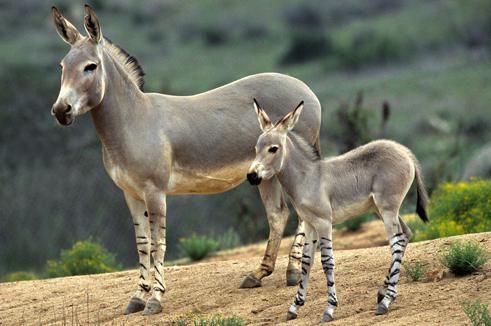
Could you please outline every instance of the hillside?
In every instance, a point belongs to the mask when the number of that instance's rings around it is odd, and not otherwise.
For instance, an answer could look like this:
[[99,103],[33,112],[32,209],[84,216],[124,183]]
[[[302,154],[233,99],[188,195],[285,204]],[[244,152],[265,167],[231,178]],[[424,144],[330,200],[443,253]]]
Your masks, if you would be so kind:
[[[133,291],[138,271],[132,270],[109,274],[71,277],[36,281],[0,284],[0,325],[29,324],[83,324],[92,323],[153,325],[169,324],[192,313],[208,314],[221,313],[227,316],[238,315],[245,319],[248,324],[259,325],[277,324],[281,323],[296,291],[296,287],[284,287],[284,278],[287,260],[285,254],[279,258],[276,272],[263,282],[263,288],[244,290],[238,288],[241,279],[257,262],[257,255],[249,256],[245,251],[242,256],[228,260],[207,262],[186,266],[166,267],[166,273],[168,289],[164,301],[164,314],[144,318],[139,314],[123,316],[122,311]],[[491,304],[491,263],[487,264],[478,272],[470,276],[458,278],[447,274],[440,280],[443,270],[438,263],[438,253],[455,240],[476,240],[491,251],[491,233],[487,232],[409,244],[406,256],[407,261],[422,260],[428,262],[430,273],[436,279],[425,282],[408,282],[403,271],[399,289],[399,296],[388,315],[374,316],[376,291],[383,278],[389,264],[389,252],[386,246],[363,249],[341,250],[335,251],[337,262],[336,279],[340,305],[335,314],[336,320],[331,325],[410,325],[425,324],[464,325],[469,323],[459,306],[462,300],[480,298],[484,303]],[[317,260],[312,269],[310,290],[306,304],[301,311],[295,325],[310,325],[319,322],[326,300],[326,284],[320,264]]]

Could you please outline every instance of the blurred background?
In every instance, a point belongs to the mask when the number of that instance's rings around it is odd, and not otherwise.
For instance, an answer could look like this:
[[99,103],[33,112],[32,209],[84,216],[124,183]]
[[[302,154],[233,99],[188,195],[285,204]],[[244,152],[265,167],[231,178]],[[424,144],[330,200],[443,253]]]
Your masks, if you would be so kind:
[[[377,137],[391,138],[411,148],[421,161],[430,192],[443,182],[455,182],[472,177],[491,178],[491,0],[394,0],[346,1],[240,0],[163,1],[99,0],[88,2],[96,9],[104,35],[136,57],[146,72],[145,91],[179,95],[188,95],[205,91],[253,73],[274,71],[292,75],[306,82],[318,96],[323,107],[322,142],[323,155],[336,155]],[[42,273],[48,260],[58,257],[61,249],[71,247],[76,241],[90,238],[114,253],[120,267],[134,267],[137,261],[132,222],[122,194],[106,174],[101,161],[101,147],[88,115],[79,119],[69,128],[59,127],[49,113],[58,94],[60,83],[59,63],[69,48],[59,37],[52,23],[50,9],[53,4],[82,32],[83,3],[78,1],[3,0],[0,4],[0,250],[0,275],[19,270]],[[216,238],[222,249],[267,239],[267,221],[256,189],[245,184],[231,191],[220,195],[171,197],[168,201],[168,260],[184,255],[178,246],[179,239],[197,233]],[[407,213],[414,210],[414,198],[409,198],[403,208]],[[291,233],[297,225],[293,212],[286,232]]]

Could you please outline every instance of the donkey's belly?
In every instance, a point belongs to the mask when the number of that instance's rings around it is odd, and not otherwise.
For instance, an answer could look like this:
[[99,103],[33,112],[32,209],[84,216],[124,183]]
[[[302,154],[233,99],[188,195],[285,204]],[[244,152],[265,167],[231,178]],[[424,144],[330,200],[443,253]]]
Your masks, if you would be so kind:
[[207,171],[201,170],[203,171],[185,169],[177,165],[173,167],[169,180],[167,190],[167,194],[179,195],[180,194],[210,194],[223,192],[231,189],[237,186],[245,180],[246,174],[251,162],[249,161],[242,162],[238,162],[215,170]]

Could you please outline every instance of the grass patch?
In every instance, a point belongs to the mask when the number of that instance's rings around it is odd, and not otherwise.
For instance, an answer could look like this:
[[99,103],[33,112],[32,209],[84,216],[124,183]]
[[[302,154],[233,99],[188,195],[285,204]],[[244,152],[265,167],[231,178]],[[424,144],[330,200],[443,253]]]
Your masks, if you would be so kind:
[[426,264],[420,261],[414,261],[416,262],[411,262],[403,263],[403,266],[406,273],[407,278],[411,281],[416,282],[414,281],[419,281],[425,276],[426,272]]
[[452,243],[448,250],[442,253],[441,258],[441,263],[456,275],[461,276],[470,274],[476,271],[490,259],[490,255],[478,242],[470,241],[462,242],[458,241],[453,243]]
[[208,317],[204,316],[191,314],[191,315],[179,319],[174,323],[179,326],[241,326],[246,325],[245,321],[241,317],[235,316],[225,317],[220,314],[216,314]]
[[2,277],[2,282],[14,282],[28,280],[35,280],[39,278],[35,273],[24,271],[15,271],[17,272],[12,272]]
[[220,243],[214,239],[207,236],[201,236],[194,234],[190,237],[186,238],[180,238],[179,245],[182,252],[193,261],[198,261],[210,255],[214,252],[220,247]]
[[466,301],[461,304],[462,308],[464,312],[474,326],[491,326],[491,317],[488,305],[481,303],[479,299],[474,300],[476,301]]

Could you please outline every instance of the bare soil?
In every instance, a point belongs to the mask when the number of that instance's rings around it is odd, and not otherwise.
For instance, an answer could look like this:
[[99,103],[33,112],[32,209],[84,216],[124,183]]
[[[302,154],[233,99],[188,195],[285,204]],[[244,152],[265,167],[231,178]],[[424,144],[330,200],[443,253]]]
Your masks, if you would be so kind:
[[[297,289],[285,286],[286,254],[290,241],[283,241],[282,254],[278,259],[276,270],[270,277],[264,279],[262,288],[238,289],[242,277],[257,266],[265,244],[247,247],[219,254],[210,261],[186,266],[174,266],[165,268],[168,290],[164,297],[164,312],[154,316],[145,317],[138,313],[128,316],[121,313],[135,289],[138,276],[137,270],[112,273],[0,284],[0,325],[71,325],[75,324],[154,325],[167,325],[191,314],[201,314],[208,315],[220,313],[226,316],[239,315],[250,325],[269,325],[286,324],[283,319]],[[421,260],[428,263],[428,273],[426,281],[410,282],[402,271],[398,297],[387,315],[375,316],[376,294],[391,261],[388,246],[359,249],[339,249],[349,244],[345,240],[353,236],[352,243],[360,244],[366,239],[358,239],[366,230],[357,235],[338,232],[334,235],[334,242],[336,261],[336,278],[339,306],[335,313],[335,325],[471,325],[460,306],[462,300],[480,298],[485,304],[491,304],[491,266],[489,262],[475,274],[464,277],[456,277],[446,272],[439,262],[439,253],[455,240],[470,239],[477,241],[491,251],[491,232],[475,234],[409,244],[405,261]],[[310,285],[305,306],[300,309],[298,319],[287,324],[292,325],[313,325],[319,322],[327,301],[326,281],[317,254],[316,261],[312,268]],[[378,228],[374,241],[386,242],[383,227],[374,226],[369,232]]]

